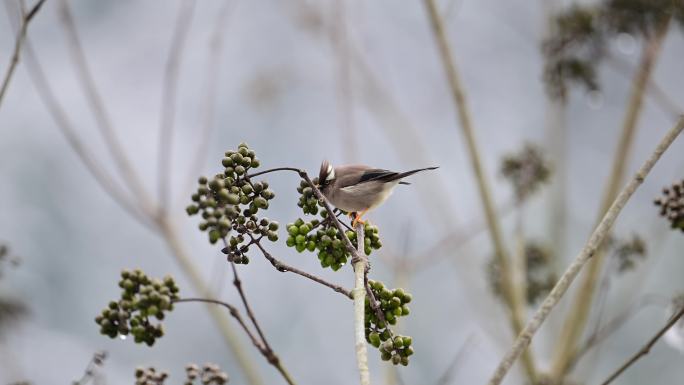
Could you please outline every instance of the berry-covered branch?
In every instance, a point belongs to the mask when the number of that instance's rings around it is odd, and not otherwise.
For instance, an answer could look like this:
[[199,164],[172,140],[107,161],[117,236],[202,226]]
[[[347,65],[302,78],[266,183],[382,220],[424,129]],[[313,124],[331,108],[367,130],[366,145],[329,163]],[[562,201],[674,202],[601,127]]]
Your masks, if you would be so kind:
[[[306,171],[291,167],[280,167],[254,172],[260,165],[255,152],[243,143],[234,151],[227,151],[221,162],[225,170],[211,178],[200,177],[197,192],[192,195],[193,203],[186,208],[189,215],[201,215],[199,229],[208,233],[209,242],[213,244],[221,240],[225,243],[222,250],[236,275],[236,264],[247,264],[250,260],[248,254],[255,246],[277,271],[289,271],[321,284],[355,300],[356,337],[360,371],[367,382],[367,361],[364,354],[366,341],[381,349],[382,359],[391,360],[395,364],[408,365],[408,357],[412,352],[410,337],[394,336],[388,325],[396,323],[396,317],[408,314],[408,309],[401,294],[393,301],[393,292],[385,289],[390,297],[377,299],[382,293],[384,287],[381,283],[368,285],[368,262],[366,256],[382,246],[377,227],[367,224],[356,227],[356,232],[338,218],[345,212],[333,209],[318,187],[318,178],[310,178]],[[262,216],[262,212],[269,208],[270,202],[275,196],[267,181],[256,178],[267,174],[282,171],[295,172],[301,179],[298,190],[300,196],[298,204],[305,215],[317,216],[310,220],[298,218],[286,226],[287,234],[286,245],[300,252],[316,252],[321,266],[336,271],[342,268],[350,259],[355,271],[356,285],[352,292],[338,285],[333,284],[315,275],[290,266],[275,258],[267,249],[263,241],[277,242],[279,238],[278,231],[280,227],[277,222]],[[260,332],[256,319],[250,316],[256,328]],[[401,304],[399,310],[394,306],[397,301]],[[249,305],[245,303],[246,309],[250,315]],[[374,294],[373,287],[380,291]],[[379,341],[386,343],[381,348]]]
[[249,337],[253,344],[266,359],[272,365],[280,372],[289,384],[295,384],[269,344],[254,315],[244,293],[236,270],[234,270],[234,283],[239,293],[248,316],[256,330],[256,334],[251,330],[236,307],[223,301],[207,298],[180,298],[179,289],[172,277],[168,276],[161,280],[149,278],[142,270],[123,270],[119,284],[122,289],[120,300],[110,302],[107,307],[94,319],[100,327],[100,332],[112,338],[119,337],[123,339],[132,334],[136,343],[144,343],[152,347],[157,339],[164,335],[164,330],[161,321],[165,319],[167,314],[174,309],[174,304],[192,302],[208,303],[225,307]]

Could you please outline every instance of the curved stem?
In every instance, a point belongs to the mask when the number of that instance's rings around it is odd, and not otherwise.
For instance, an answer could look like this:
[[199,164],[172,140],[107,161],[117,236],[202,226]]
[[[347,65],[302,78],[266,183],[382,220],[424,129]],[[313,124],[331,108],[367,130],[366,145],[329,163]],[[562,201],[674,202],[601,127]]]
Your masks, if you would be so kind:
[[237,308],[234,306],[222,301],[206,298],[182,298],[173,301],[173,303],[196,302],[202,303],[206,303],[218,305],[227,308],[229,311],[231,316],[233,316],[248,336],[252,342],[255,347],[261,352],[264,348],[251,331],[246,324],[244,320],[241,316]]
[[[158,218],[158,223],[161,233],[177,262],[192,284],[199,294],[204,297],[210,297],[211,293],[207,284],[202,275],[179,240],[177,230],[170,221],[166,217]],[[261,377],[253,362],[247,354],[237,334],[230,324],[228,317],[216,307],[211,306],[207,308],[220,331],[225,341],[245,375],[247,382],[252,385],[264,385]]]
[[142,182],[135,169],[131,164],[121,143],[118,138],[102,97],[98,90],[91,72],[80,40],[75,21],[69,7],[67,0],[60,0],[59,9],[60,17],[66,31],[70,49],[81,85],[86,96],[106,145],[121,176],[131,191],[141,203],[143,211],[149,211],[152,206],[149,196],[145,190]]
[[348,290],[338,285],[329,282],[317,276],[288,265],[278,260],[274,257],[257,241],[253,240],[254,242],[268,261],[280,272],[291,272],[299,275],[321,284],[330,288],[336,292],[343,294],[347,298],[353,299],[352,293]]
[[551,311],[561,299],[582,268],[597,251],[610,230],[622,209],[662,155],[684,129],[684,115],[679,121],[676,126],[669,130],[651,155],[640,168],[636,174],[615,199],[583,248],[560,278],[552,290],[516,339],[513,345],[499,364],[488,384],[493,385],[500,384],[514,362],[527,348],[535,334],[541,326]]

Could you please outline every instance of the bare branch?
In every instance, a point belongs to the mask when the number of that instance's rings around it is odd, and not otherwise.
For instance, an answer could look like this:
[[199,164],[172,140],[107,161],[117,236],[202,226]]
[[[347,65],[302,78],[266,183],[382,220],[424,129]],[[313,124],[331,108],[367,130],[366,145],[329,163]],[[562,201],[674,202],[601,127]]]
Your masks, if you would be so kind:
[[[634,76],[630,97],[623,120],[622,129],[612,165],[610,176],[606,186],[598,214],[598,219],[604,215],[617,195],[626,173],[627,160],[631,152],[636,134],[638,120],[641,114],[645,93],[667,32],[671,16],[667,16],[658,27],[656,32],[647,42],[644,46],[638,70]],[[566,371],[567,365],[572,359],[571,355],[585,328],[595,296],[596,285],[605,257],[603,250],[599,248],[595,257],[590,262],[587,268],[587,273],[582,276],[581,282],[563,326],[552,363],[551,374],[553,378],[562,378]]]
[[651,349],[664,334],[672,327],[676,324],[678,320],[684,316],[684,307],[682,307],[679,312],[672,316],[668,323],[657,332],[644,346],[629,359],[600,385],[607,385],[611,383],[638,360],[649,353]]
[[353,299],[351,292],[343,287],[329,282],[317,276],[288,265],[278,260],[261,245],[260,242],[256,241],[252,238],[254,242],[261,251],[265,258],[280,272],[291,272],[299,275],[321,284],[330,288],[336,292],[343,294],[347,298]]
[[173,168],[171,163],[172,155],[172,141],[175,119],[175,108],[179,68],[192,19],[196,2],[195,0],[184,0],[179,8],[164,76],[164,83],[162,93],[162,104],[160,121],[158,173],[159,216],[165,216],[168,209],[171,193],[170,175]]
[[[425,0],[425,3],[435,38],[450,87],[451,95],[458,114],[459,122],[466,142],[471,164],[477,183],[485,216],[501,273],[501,281],[503,297],[510,311],[509,320],[514,333],[519,334],[525,320],[525,305],[518,294],[520,290],[514,285],[513,276],[510,264],[510,258],[505,247],[500,224],[495,212],[490,189],[484,174],[481,159],[476,141],[464,90],[462,86],[441,16],[440,15],[435,0]],[[523,362],[526,373],[531,382],[536,382],[536,370],[533,358],[529,352],[525,352]]]
[[141,179],[130,162],[124,149],[117,136],[103,99],[98,90],[88,64],[79,36],[76,25],[67,0],[60,0],[59,7],[60,18],[65,28],[69,44],[69,48],[83,89],[97,122],[98,127],[120,174],[138,201],[142,202],[142,209],[147,212],[151,211],[151,204],[150,199],[143,186]]
[[454,376],[454,372],[459,363],[463,360],[464,356],[467,352],[468,348],[472,345],[475,339],[475,335],[470,335],[463,343],[460,347],[452,360],[448,366],[445,371],[439,378],[436,383],[436,385],[448,385],[453,377]]
[[234,306],[228,303],[221,301],[213,299],[203,298],[183,298],[172,301],[175,303],[192,302],[197,302],[214,304],[222,306],[228,309],[231,316],[235,318],[241,327],[245,332],[248,336],[255,347],[263,354],[264,350],[264,346],[262,344],[253,333],[249,328],[240,314],[238,309]]
[[577,350],[573,355],[573,359],[568,365],[568,373],[572,370],[586,353],[594,347],[598,345],[609,337],[641,310],[650,305],[661,305],[671,302],[659,296],[655,295],[650,295],[643,298],[638,302],[622,313],[609,320],[606,324],[595,330]]
[[60,131],[88,171],[108,195],[135,219],[140,223],[153,230],[157,230],[153,224],[142,210],[117,183],[97,159],[98,159],[82,141],[51,88],[40,64],[32,48],[28,39],[26,39],[25,45],[26,64],[29,75],[37,90],[39,96],[50,113]]
[[[28,26],[29,23],[43,5],[46,0],[39,0],[33,8],[27,13],[25,13],[25,8],[24,1],[22,0],[20,2],[21,21],[20,22],[19,31],[16,36],[15,41],[14,50],[2,82],[0,86],[0,106],[1,106],[6,92],[9,86],[10,81],[20,60],[20,55],[22,46],[26,37]],[[8,12],[8,17],[10,16],[10,12]]]
[[96,378],[96,368],[101,367],[103,363],[107,356],[107,351],[96,351],[93,355],[86,368],[82,376],[79,380],[72,382],[72,385],[85,385]]
[[[234,262],[230,261],[231,268],[233,273],[233,283],[239,294],[247,314],[259,336],[263,346],[262,353],[270,364],[274,366],[279,371],[283,377],[290,385],[294,385],[295,383],[288,372],[282,364],[282,363],[271,347],[256,318],[246,297]],[[228,245],[224,237],[223,240],[224,246],[228,247]]]
[[684,128],[684,115],[679,121],[676,126],[669,130],[653,152],[626,186],[621,191],[604,216],[581,251],[563,274],[547,297],[519,335],[511,348],[498,366],[488,384],[493,385],[500,384],[510,368],[518,357],[525,351],[534,335],[541,326],[548,315],[561,299],[572,282],[577,276],[583,267],[596,252],[609,232],[620,212],[636,190],[642,183],[655,164]]
[[225,1],[217,17],[213,32],[209,42],[209,52],[206,71],[205,85],[202,122],[199,134],[199,140],[194,154],[190,163],[189,174],[187,178],[189,186],[185,189],[189,191],[195,182],[195,178],[201,174],[202,167],[205,161],[215,118],[215,111],[220,74],[221,65],[222,61],[224,28],[228,18],[232,13],[235,2],[231,1]]

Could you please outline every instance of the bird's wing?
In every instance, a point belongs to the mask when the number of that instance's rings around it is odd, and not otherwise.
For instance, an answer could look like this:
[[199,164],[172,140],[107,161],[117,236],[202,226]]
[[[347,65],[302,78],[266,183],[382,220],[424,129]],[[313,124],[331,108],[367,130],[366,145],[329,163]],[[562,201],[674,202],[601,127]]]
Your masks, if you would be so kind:
[[338,175],[337,186],[344,188],[350,186],[373,181],[387,183],[395,181],[421,171],[436,169],[438,167],[433,167],[418,169],[400,173],[384,169],[371,168],[367,166],[359,165],[348,165],[346,166],[341,166],[337,169],[343,169],[342,172],[336,170],[336,175]]

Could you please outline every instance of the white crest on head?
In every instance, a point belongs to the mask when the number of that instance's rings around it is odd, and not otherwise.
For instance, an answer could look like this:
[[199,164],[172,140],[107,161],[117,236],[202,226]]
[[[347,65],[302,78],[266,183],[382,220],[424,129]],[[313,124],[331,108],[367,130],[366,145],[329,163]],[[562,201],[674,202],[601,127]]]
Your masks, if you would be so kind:
[[333,166],[329,164],[327,168],[327,172],[326,181],[330,181],[334,179],[335,177],[335,172]]

